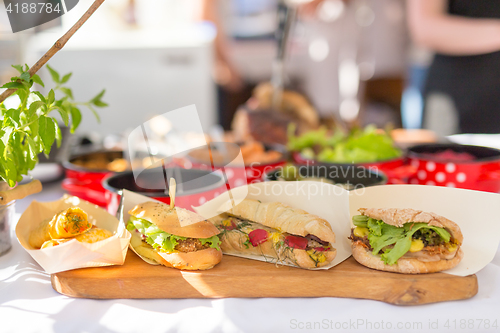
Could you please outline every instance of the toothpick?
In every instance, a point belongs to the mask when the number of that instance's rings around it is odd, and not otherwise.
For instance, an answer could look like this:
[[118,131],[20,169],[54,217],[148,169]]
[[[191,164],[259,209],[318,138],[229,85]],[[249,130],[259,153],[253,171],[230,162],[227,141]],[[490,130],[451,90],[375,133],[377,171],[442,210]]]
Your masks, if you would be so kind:
[[170,209],[174,209],[175,205],[176,184],[175,178],[170,178],[169,187],[170,206]]

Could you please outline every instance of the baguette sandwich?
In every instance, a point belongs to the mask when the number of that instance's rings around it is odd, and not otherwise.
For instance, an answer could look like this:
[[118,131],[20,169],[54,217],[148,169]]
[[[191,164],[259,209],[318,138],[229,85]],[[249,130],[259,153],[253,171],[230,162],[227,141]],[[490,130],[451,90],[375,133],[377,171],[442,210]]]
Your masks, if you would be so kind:
[[[204,270],[212,268],[222,260],[222,253],[219,246],[220,242],[218,236],[219,230],[212,224],[193,212],[180,208],[172,208],[168,205],[162,203],[149,201],[138,205],[129,211],[130,219],[127,224],[127,229],[132,233],[131,246],[141,256],[160,264],[178,269],[193,270]],[[180,221],[185,222],[185,226],[181,225]],[[191,224],[190,221],[200,221]]]
[[324,219],[300,209],[296,209],[280,202],[263,203],[259,201],[246,199],[232,209],[229,201],[218,210],[227,212],[208,220],[216,225],[220,232],[221,248],[224,253],[243,256],[252,255],[261,257],[270,262],[287,264],[306,269],[318,268],[329,264],[335,258],[336,250],[331,246],[335,241],[335,235],[329,223]]
[[411,274],[436,272],[446,270],[455,267],[463,257],[461,247],[463,237],[458,225],[446,218],[435,214],[412,209],[393,209],[362,208],[358,210],[361,214],[353,217],[354,227],[351,232],[351,236],[353,257],[362,265],[379,270]]

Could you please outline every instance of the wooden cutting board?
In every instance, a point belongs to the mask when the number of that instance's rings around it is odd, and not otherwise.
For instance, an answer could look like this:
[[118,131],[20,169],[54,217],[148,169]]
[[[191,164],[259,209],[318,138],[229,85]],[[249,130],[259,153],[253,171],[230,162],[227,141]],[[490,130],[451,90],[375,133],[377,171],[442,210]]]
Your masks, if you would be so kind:
[[472,298],[479,290],[476,275],[460,277],[442,273],[411,275],[376,271],[360,265],[352,257],[330,270],[311,271],[285,266],[277,267],[273,264],[225,255],[221,263],[214,268],[206,271],[182,271],[162,266],[149,265],[129,250],[124,266],[114,266],[79,269],[53,274],[51,278],[53,288],[62,294],[74,297],[99,299],[136,298],[211,298],[238,297],[246,298],[265,297],[345,297],[377,300],[398,305],[413,305]]

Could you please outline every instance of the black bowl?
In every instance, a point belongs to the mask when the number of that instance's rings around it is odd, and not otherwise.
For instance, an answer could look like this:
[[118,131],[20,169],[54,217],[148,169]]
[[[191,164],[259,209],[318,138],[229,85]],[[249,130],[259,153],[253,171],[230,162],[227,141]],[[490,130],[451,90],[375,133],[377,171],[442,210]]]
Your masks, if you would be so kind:
[[[307,178],[325,178],[336,184],[348,184],[350,189],[370,186],[387,184],[387,177],[382,173],[361,166],[353,165],[300,165],[296,167],[300,176]],[[263,181],[278,181],[281,175],[282,170],[281,166],[268,172],[263,175]]]
[[225,185],[224,179],[219,175],[210,171],[194,169],[168,168],[164,170],[163,168],[154,168],[143,171],[136,180],[132,171],[119,173],[103,179],[102,186],[107,190],[116,193],[123,189],[147,196],[162,197],[169,197],[164,188],[168,188],[168,184],[165,184],[166,175],[174,175],[177,179],[177,196],[188,195],[203,192],[219,188]]

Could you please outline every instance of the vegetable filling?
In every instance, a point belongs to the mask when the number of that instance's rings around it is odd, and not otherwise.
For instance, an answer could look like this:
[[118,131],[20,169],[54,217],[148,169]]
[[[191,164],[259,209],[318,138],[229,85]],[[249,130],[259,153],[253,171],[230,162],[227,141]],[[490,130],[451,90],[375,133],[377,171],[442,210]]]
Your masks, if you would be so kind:
[[447,230],[441,227],[431,226],[426,223],[405,223],[402,227],[398,227],[387,224],[380,220],[376,220],[363,215],[357,215],[353,217],[353,224],[357,227],[352,230],[351,235],[349,239],[360,242],[371,251],[375,255],[379,254],[384,263],[390,265],[397,263],[397,260],[405,255],[410,256],[418,256],[415,253],[425,250],[431,256],[446,254],[456,251],[458,247]]
[[251,247],[256,247],[267,241],[272,241],[273,246],[278,253],[288,250],[298,249],[305,250],[311,259],[318,265],[326,260],[326,256],[324,252],[331,250],[330,244],[313,235],[308,235],[304,237],[290,234],[253,222],[246,220],[242,220],[234,218],[229,218],[221,222],[217,227],[221,232],[222,237],[225,232],[232,231],[240,232],[243,238],[243,245],[247,248]]
[[138,218],[132,216],[127,224],[127,229],[131,232],[135,231],[141,234],[143,240],[154,248],[162,252],[170,253],[177,252],[192,252],[208,248],[212,248],[220,250],[220,241],[217,235],[207,238],[191,238],[178,236],[167,233],[158,228],[156,225],[146,220]]

